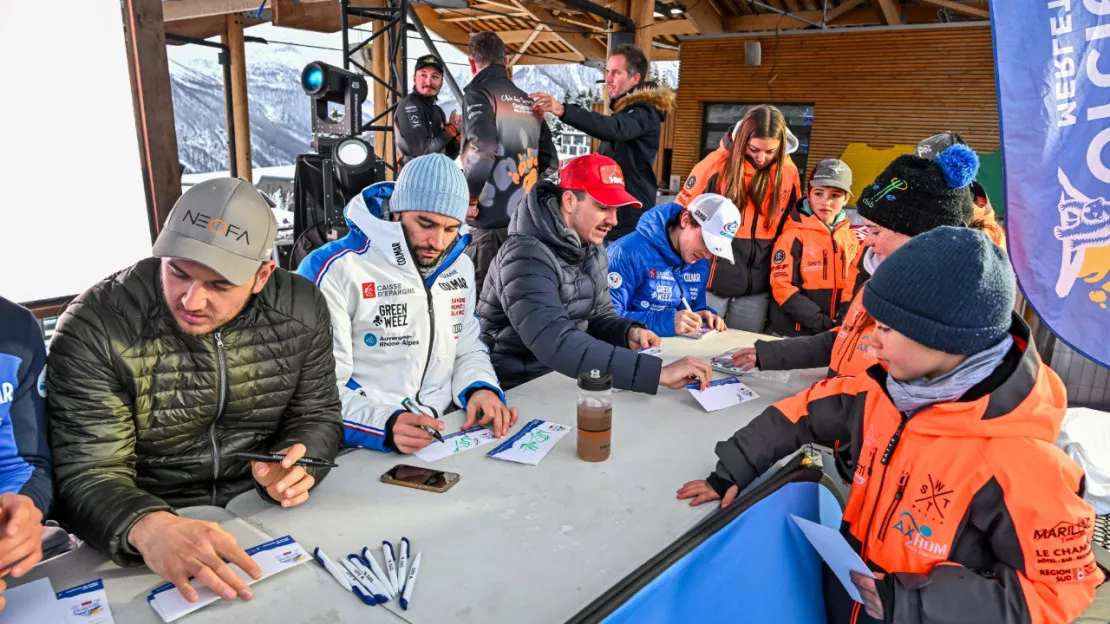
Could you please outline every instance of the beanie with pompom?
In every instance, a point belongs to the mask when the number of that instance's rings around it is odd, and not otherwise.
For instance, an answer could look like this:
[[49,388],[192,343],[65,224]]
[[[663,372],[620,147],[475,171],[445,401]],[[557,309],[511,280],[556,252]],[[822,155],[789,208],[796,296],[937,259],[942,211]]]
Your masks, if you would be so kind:
[[975,152],[964,144],[954,144],[931,160],[914,155],[903,155],[894,160],[873,183],[862,191],[857,206],[859,215],[883,227],[912,237],[941,226],[965,226],[972,220],[972,197],[968,186],[974,179],[979,167],[979,159]]

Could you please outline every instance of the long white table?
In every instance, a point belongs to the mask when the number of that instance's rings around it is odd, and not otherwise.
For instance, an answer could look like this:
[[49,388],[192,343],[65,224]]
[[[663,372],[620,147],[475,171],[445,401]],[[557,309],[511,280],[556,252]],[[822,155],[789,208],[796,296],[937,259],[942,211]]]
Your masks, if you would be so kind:
[[[307,562],[292,569],[254,584],[255,597],[251,601],[217,602],[179,620],[188,624],[223,624],[233,621],[237,624],[266,624],[274,622],[298,623],[302,622],[396,624],[402,621],[383,608],[347,604],[349,593],[342,589],[315,562]],[[121,568],[86,544],[75,551],[37,566],[31,573],[19,580],[9,576],[5,580],[12,587],[48,576],[55,591],[60,591],[102,578],[114,619],[117,624],[161,624],[162,620],[146,601],[150,591],[165,582],[144,566]],[[216,522],[236,537],[239,544],[245,548],[266,542],[281,535],[269,535],[246,521],[218,507],[194,507],[178,511],[183,516]]]
[[[308,504],[288,511],[263,502],[252,492],[237,497],[227,508],[273,535],[290,534],[308,549],[318,545],[334,557],[359,552],[363,546],[379,547],[383,538],[396,543],[404,536],[424,555],[412,605],[404,612],[394,600],[384,606],[415,623],[563,622],[712,512],[713,505],[692,508],[675,498],[677,489],[687,480],[705,477],[715,465],[713,446],[758,415],[769,403],[792,394],[823,377],[824,370],[754,373],[741,378],[762,397],[741,406],[706,414],[687,391],[661,389],[656,397],[625,392],[614,394],[612,456],[607,462],[592,464],[577,459],[573,430],[535,467],[487,458],[493,444],[430,464],[435,468],[460,473],[461,481],[444,495],[380,483],[379,477],[396,463],[427,465],[416,457],[360,450],[341,455],[339,465],[312,494]],[[574,426],[576,421],[576,381],[558,374],[550,374],[509,392],[509,404],[520,409],[520,426],[534,417]],[[665,339],[663,359],[669,362],[687,354],[708,358],[731,348],[752,345],[758,336],[734,330],[697,340]],[[352,595],[345,602],[326,605],[342,614],[364,610]],[[450,431],[463,423],[462,412],[445,416]]]

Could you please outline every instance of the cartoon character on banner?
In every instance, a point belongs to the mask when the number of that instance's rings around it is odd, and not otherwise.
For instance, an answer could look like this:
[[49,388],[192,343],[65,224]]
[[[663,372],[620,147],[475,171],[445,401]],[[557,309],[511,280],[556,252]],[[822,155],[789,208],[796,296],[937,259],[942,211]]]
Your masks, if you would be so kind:
[[[1058,169],[1058,177],[1062,190],[1058,206],[1061,225],[1054,228],[1054,236],[1062,242],[1062,258],[1060,274],[1056,286],[1057,297],[1065,298],[1070,295],[1077,279],[1081,279],[1090,284],[1096,284],[1104,279],[1110,271],[1110,202],[1102,198],[1091,199],[1080,192],[1074,187],[1062,169]],[[1090,291],[1087,296],[1106,310],[1110,281]]]

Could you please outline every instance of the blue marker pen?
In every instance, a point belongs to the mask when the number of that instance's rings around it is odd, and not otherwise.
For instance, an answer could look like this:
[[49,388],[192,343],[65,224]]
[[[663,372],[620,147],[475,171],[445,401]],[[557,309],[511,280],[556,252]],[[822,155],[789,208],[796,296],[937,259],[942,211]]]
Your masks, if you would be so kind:
[[355,565],[349,560],[340,560],[340,564],[345,570],[353,581],[352,586],[356,591],[361,590],[363,594],[367,595],[376,604],[382,604],[388,600],[387,596],[382,593],[380,589],[375,589],[374,583],[367,583]]
[[368,547],[364,547],[362,554],[363,563],[367,565],[371,570],[379,584],[389,590],[389,595],[392,597],[398,594],[397,590],[391,584],[389,576],[377,562],[372,553]]
[[398,580],[400,584],[398,588],[398,593],[403,593],[406,582],[407,569],[411,546],[409,540],[403,536],[399,549]]
[[362,557],[356,554],[350,554],[347,558],[349,564],[349,568],[352,572],[354,577],[361,582],[366,588],[370,589],[380,605],[393,596],[388,589],[388,585],[383,583],[373,575],[372,571],[364,564]]
[[402,586],[397,577],[397,571],[396,567],[394,549],[392,545],[389,541],[382,541],[383,556],[390,580],[395,590],[399,589]]
[[422,553],[417,553],[405,584],[405,590],[400,600],[400,603],[403,610],[407,610],[412,599],[412,595],[419,569]]
[[352,581],[350,577],[344,569],[338,566],[318,547],[314,551],[314,557],[319,564],[344,588],[356,594],[360,600],[366,604],[373,606],[377,604],[376,599],[368,595]]

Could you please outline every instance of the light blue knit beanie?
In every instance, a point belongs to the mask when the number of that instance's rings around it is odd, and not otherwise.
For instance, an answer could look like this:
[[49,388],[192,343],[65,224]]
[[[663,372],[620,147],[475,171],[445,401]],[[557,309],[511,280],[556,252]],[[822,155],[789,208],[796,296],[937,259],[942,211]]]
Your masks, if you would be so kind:
[[463,173],[453,161],[443,154],[428,154],[414,159],[404,166],[395,184],[390,203],[390,212],[397,213],[407,211],[422,211],[440,214],[457,220],[461,223],[465,222],[469,201],[469,189]]

